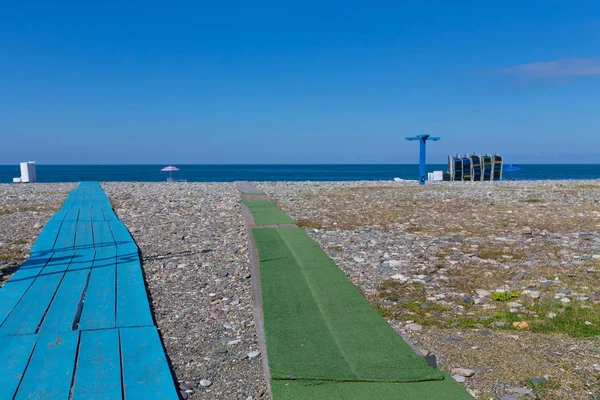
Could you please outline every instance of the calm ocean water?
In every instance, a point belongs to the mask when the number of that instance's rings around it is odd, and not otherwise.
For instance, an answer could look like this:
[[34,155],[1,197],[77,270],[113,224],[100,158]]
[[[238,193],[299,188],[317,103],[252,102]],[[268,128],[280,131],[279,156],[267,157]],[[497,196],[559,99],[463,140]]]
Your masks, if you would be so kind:
[[[238,180],[259,181],[334,181],[359,180],[391,180],[395,177],[418,180],[418,166],[409,164],[396,164],[364,165],[354,164],[352,165],[177,165],[181,171],[173,173],[173,179],[193,182],[206,181],[234,181]],[[165,165],[36,165],[37,182],[115,181],[165,181],[169,174],[159,170]],[[600,164],[586,165],[575,164],[563,165],[539,164],[520,164],[521,170],[512,174],[514,180],[569,179],[600,179]],[[19,166],[0,166],[0,183],[11,183],[13,178],[20,175]],[[426,168],[430,171],[447,169],[447,164],[439,165],[431,164]],[[505,177],[511,176],[508,172]]]

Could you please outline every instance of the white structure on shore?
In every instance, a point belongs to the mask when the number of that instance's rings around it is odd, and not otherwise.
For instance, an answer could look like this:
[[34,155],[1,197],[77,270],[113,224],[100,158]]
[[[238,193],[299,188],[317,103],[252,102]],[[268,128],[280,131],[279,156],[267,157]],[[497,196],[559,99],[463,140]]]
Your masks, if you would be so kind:
[[21,175],[20,177],[13,178],[13,183],[36,183],[36,175],[35,164],[34,160],[29,162],[24,162],[20,163],[20,167]]

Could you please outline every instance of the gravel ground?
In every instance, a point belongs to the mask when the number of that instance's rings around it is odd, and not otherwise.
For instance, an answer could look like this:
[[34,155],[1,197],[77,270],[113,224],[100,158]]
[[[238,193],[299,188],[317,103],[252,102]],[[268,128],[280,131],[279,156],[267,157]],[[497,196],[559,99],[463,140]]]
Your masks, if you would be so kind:
[[[314,238],[397,331],[407,336],[425,353],[435,355],[439,366],[454,375],[479,399],[543,398],[548,399],[588,399],[600,397],[600,237],[600,181],[535,181],[530,182],[476,183],[434,183],[423,187],[407,182],[264,182],[256,184]],[[455,368],[470,368],[466,373]]]

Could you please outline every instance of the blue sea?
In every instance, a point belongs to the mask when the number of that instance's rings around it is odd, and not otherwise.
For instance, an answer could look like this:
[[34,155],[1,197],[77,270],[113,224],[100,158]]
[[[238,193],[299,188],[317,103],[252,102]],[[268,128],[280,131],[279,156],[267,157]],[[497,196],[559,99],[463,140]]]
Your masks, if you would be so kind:
[[[251,181],[336,181],[359,180],[391,180],[396,177],[408,180],[418,180],[418,165],[406,164],[381,164],[375,165],[354,164],[350,165],[177,165],[181,171],[173,173],[173,179],[193,182],[246,180]],[[137,181],[142,182],[164,181],[169,177],[169,173],[160,171],[165,165],[36,165],[37,182],[116,181]],[[513,180],[527,180],[600,179],[600,164],[585,165],[579,164],[558,165],[548,164],[519,164],[522,170],[512,173]],[[18,164],[9,166],[0,166],[0,183],[11,183],[13,177],[21,176]],[[427,166],[428,171],[441,170],[446,172],[447,164],[431,164]],[[505,172],[505,179],[511,176],[510,173]]]

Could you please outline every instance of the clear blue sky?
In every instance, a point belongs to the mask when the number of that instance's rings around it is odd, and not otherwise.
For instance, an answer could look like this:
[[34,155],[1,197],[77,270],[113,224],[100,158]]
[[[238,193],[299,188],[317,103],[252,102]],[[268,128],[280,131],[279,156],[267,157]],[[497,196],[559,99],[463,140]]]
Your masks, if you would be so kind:
[[403,138],[426,132],[443,138],[429,146],[428,163],[445,163],[447,153],[500,152],[508,162],[600,162],[600,1],[490,1],[296,2],[161,2],[149,1],[123,2],[3,2],[0,13],[0,165],[33,159],[42,164],[107,163],[417,163],[418,145]]

